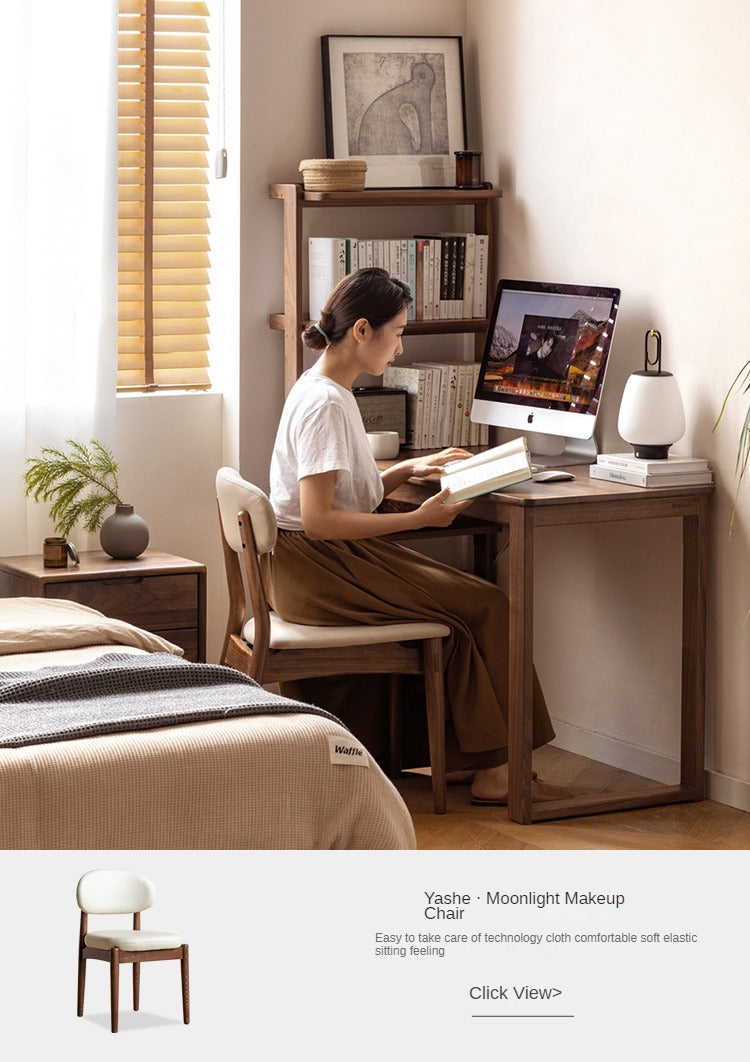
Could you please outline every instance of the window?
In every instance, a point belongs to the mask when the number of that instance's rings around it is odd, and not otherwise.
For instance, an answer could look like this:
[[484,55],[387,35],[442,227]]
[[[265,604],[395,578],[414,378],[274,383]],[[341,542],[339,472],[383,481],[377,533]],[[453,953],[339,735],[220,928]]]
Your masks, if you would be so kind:
[[119,0],[118,127],[118,390],[146,390],[209,387],[209,309],[208,46],[208,4],[191,0]]

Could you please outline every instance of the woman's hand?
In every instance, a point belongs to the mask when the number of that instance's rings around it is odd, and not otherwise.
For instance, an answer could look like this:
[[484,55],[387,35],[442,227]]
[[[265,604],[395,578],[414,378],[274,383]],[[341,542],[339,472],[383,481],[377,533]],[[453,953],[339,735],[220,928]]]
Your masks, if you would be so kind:
[[445,527],[450,525],[464,508],[471,504],[471,499],[455,503],[450,502],[450,491],[446,488],[426,499],[416,511],[417,515],[425,522],[420,526],[428,526]]
[[419,478],[423,478],[433,474],[442,475],[445,471],[445,466],[451,462],[465,459],[473,456],[470,452],[458,447],[449,447],[434,454],[415,459],[411,464],[412,466],[410,475]]

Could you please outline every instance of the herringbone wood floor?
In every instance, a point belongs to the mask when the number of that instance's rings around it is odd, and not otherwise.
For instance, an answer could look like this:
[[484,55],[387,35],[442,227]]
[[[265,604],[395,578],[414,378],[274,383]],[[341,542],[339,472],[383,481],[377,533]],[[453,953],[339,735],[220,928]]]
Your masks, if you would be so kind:
[[[464,785],[449,786],[447,815],[437,817],[432,810],[432,798],[429,778],[421,775],[406,775],[395,782],[413,817],[419,850],[547,850],[584,849],[701,850],[750,849],[750,814],[710,801],[706,801],[569,819],[526,826],[510,822],[506,808],[473,807],[470,802],[470,788]],[[641,786],[643,778],[549,746],[534,753],[534,765],[543,780],[550,783],[591,790],[624,791]]]

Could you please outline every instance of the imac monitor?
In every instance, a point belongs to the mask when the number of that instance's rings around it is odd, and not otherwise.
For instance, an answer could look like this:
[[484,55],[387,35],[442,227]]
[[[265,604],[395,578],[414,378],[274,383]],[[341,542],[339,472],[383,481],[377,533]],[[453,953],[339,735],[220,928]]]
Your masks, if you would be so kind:
[[620,296],[618,288],[501,280],[497,288],[471,413],[474,422],[564,438],[564,449],[553,457],[533,454],[531,459],[538,464],[590,463],[596,459],[596,447],[593,438]]

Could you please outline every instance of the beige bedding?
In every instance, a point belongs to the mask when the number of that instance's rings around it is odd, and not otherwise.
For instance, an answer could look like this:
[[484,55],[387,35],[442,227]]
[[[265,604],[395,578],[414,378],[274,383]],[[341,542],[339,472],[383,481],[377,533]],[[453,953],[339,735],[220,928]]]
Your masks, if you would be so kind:
[[[296,714],[235,718],[0,750],[0,849],[399,849],[416,847],[412,822],[401,797],[370,756],[343,726],[323,716]],[[0,600],[0,645],[18,650],[0,649],[0,670],[31,668],[92,657],[125,643],[136,654],[153,638],[165,652],[163,640],[116,621],[105,621],[105,639],[123,637],[126,642],[82,647],[85,609],[72,603],[15,598],[23,603],[16,613],[9,600]],[[52,644],[53,649],[23,652],[25,631],[32,633],[35,645]],[[102,617],[96,613],[93,621],[99,638]],[[42,623],[45,611],[53,623]]]

